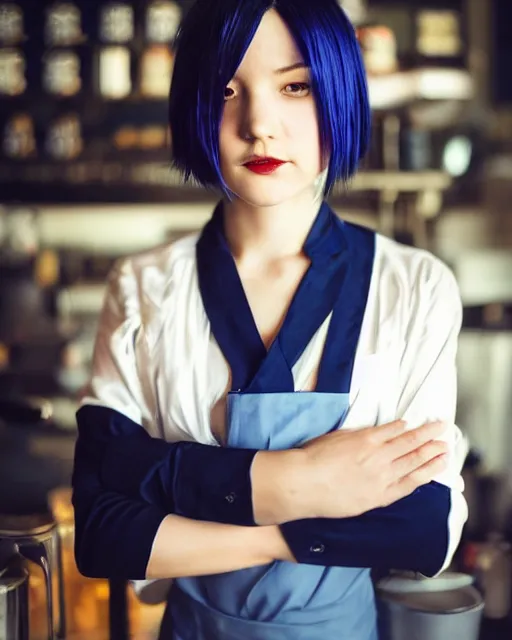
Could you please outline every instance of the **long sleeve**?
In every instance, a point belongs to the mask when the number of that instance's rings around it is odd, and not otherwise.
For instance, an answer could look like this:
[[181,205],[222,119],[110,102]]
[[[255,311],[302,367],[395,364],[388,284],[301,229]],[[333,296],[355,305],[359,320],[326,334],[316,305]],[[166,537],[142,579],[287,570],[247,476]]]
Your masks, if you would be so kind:
[[467,517],[467,507],[462,493],[463,483],[460,473],[467,450],[467,444],[454,423],[456,402],[456,360],[457,342],[461,324],[461,302],[454,276],[443,266],[439,265],[434,281],[419,289],[416,296],[417,310],[411,317],[405,348],[399,368],[398,390],[395,415],[387,418],[404,418],[411,429],[432,420],[444,420],[449,426],[446,437],[449,447],[449,461],[447,470],[433,482],[421,487],[409,496],[387,507],[373,510],[358,517],[335,520],[313,519],[287,523],[281,526],[281,530],[296,559],[302,563],[415,571],[427,576],[434,576],[448,566],[460,540],[462,529]]
[[81,430],[76,443],[74,468],[72,480],[73,490],[73,503],[75,514],[75,555],[79,572],[88,577],[99,578],[144,579],[153,543],[160,525],[167,514],[162,508],[128,498],[114,492],[105,490],[101,485],[99,472],[101,456],[96,442]]
[[[385,420],[404,417],[412,428],[430,420],[441,419],[449,423],[450,466],[446,473],[406,498],[384,509],[377,509],[356,518],[334,520],[311,519],[287,523],[280,528],[298,562],[330,566],[365,566],[374,568],[414,570],[427,575],[434,575],[447,566],[458,544],[467,513],[460,474],[466,450],[466,444],[454,422],[456,398],[456,379],[455,358],[461,318],[461,306],[456,283],[448,270],[443,266],[436,275],[436,281],[417,290],[417,297],[422,299],[422,313],[412,313],[404,353],[400,364],[395,407]],[[235,457],[223,471],[219,468],[220,483],[203,482],[204,475],[191,473],[190,485],[183,483],[185,500],[179,498],[175,480],[177,452],[174,445],[157,439],[150,439],[152,445],[138,448],[133,438],[119,438],[106,444],[101,474],[104,485],[118,492],[146,502],[154,506],[189,517],[243,525],[253,525],[248,467],[234,465]],[[202,491],[187,491],[196,482],[205,483]],[[247,488],[245,494],[226,490],[235,486]],[[188,469],[206,468],[204,459],[199,466],[183,465]],[[136,441],[141,445],[142,429]]]
[[[72,481],[76,530],[75,553],[78,567],[83,574],[92,577],[143,579],[158,529],[165,516],[171,512],[197,519],[247,521],[252,519],[250,468],[256,451],[232,450],[186,442],[171,444],[150,437],[145,427],[153,418],[150,404],[139,381],[136,345],[141,323],[137,302],[137,288],[130,264],[126,261],[119,264],[109,278],[106,297],[100,319],[93,360],[91,383],[77,416],[78,432]],[[169,498],[169,505],[149,504],[129,490],[145,461],[164,445],[166,454],[165,489]],[[121,459],[123,450],[129,450],[140,465],[123,468],[115,464],[117,448]],[[115,472],[120,490],[107,486],[105,480],[109,470]],[[109,464],[107,452],[113,452],[114,464]],[[126,483],[127,491],[121,490]]]
[[250,525],[254,524],[250,470],[256,450],[222,448],[186,441],[172,443],[150,436],[144,428],[123,414],[107,407],[86,404],[76,413],[80,437],[95,445],[102,453],[98,468],[98,478],[103,488],[159,507],[167,514],[171,513],[196,520],[211,521],[229,524]]

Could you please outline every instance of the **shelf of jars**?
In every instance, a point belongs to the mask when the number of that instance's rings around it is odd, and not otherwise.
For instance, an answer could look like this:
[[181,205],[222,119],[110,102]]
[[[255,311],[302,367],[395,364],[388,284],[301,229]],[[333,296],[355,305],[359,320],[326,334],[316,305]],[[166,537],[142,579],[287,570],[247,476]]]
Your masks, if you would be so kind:
[[0,199],[60,199],[61,192],[71,192],[82,185],[98,187],[152,185],[159,170],[164,173],[169,154],[168,128],[166,122],[167,100],[174,59],[173,43],[182,15],[183,3],[165,0],[151,0],[132,2],[91,0],[74,2],[43,2],[32,0],[0,3]]
[[[167,123],[167,102],[174,58],[173,41],[189,0],[81,0],[62,2],[42,2],[38,0],[0,1],[0,201],[41,203],[92,202],[170,202],[213,199],[213,194],[183,183],[171,167],[171,148]],[[401,112],[413,103],[462,103],[472,99],[473,84],[461,61],[464,50],[462,32],[458,32],[457,10],[439,9],[439,2],[429,11],[419,11],[417,3],[404,4],[400,14],[397,3],[366,3],[361,0],[341,1],[356,24],[368,71],[369,90],[377,125],[383,114]],[[374,153],[366,169],[385,170],[390,168],[382,154]],[[391,166],[392,170],[438,170],[436,163],[424,163],[420,166]],[[409,33],[409,49],[403,44],[403,25]],[[353,184],[367,184],[371,176],[361,176]]]

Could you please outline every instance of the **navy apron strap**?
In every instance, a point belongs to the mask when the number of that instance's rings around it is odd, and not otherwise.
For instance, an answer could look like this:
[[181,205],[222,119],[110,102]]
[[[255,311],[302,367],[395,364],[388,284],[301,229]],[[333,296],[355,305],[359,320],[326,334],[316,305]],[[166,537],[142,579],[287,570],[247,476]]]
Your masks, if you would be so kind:
[[198,275],[198,283],[204,307],[210,323],[212,332],[231,369],[232,388],[236,390],[243,389],[255,375],[267,353],[257,328],[238,274],[237,268],[224,236],[222,206],[221,202],[216,208],[211,219],[205,226],[198,241],[196,251],[196,259]]
[[323,203],[305,243],[304,251],[311,260],[311,265],[299,286],[278,335],[267,352],[260,337],[232,256],[224,236],[221,204],[216,210],[212,219],[206,226],[198,242],[197,259],[199,285],[204,305],[215,337],[231,368],[232,380],[232,389],[250,393],[271,392],[290,392],[294,390],[292,368],[314,335],[332,311],[347,273],[348,255],[343,225],[327,204]]
[[[303,278],[292,300],[281,328],[258,372],[247,388],[247,392],[254,393],[294,391],[294,385],[292,369],[318,330],[332,311],[347,273],[348,263],[348,253],[342,223],[324,202],[304,246],[304,251],[311,261],[310,267]],[[288,372],[285,386],[280,378],[285,366]]]
[[369,294],[375,256],[376,234],[371,230],[349,223],[343,223],[348,249],[348,269],[336,303],[334,307],[319,369],[316,391],[328,393],[349,393],[356,353]]

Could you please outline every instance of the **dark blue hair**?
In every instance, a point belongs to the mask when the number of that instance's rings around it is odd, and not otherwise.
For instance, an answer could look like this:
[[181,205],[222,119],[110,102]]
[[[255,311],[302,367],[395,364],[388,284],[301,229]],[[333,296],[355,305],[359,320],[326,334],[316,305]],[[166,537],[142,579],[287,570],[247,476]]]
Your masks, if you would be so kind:
[[287,25],[306,64],[310,67],[313,93],[317,107],[322,151],[330,159],[325,192],[329,192],[337,180],[347,181],[355,172],[368,147],[371,127],[371,116],[364,64],[354,29],[336,0],[197,0],[183,20],[176,42],[177,50],[170,95],[169,112],[174,164],[184,175],[185,180],[193,178],[206,187],[218,187],[228,192],[220,170],[219,131],[224,105],[224,90],[238,69],[264,15],[269,9],[274,8]]

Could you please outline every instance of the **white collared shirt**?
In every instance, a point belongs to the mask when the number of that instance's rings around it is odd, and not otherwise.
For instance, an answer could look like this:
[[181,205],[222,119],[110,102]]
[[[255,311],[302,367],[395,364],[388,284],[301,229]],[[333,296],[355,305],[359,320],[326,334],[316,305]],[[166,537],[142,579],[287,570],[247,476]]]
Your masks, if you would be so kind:
[[[229,368],[212,334],[198,287],[195,234],[168,245],[120,261],[111,274],[98,332],[90,387],[82,404],[96,404],[114,409],[140,424],[153,436],[172,441],[189,440],[211,445],[219,444],[213,432],[221,433],[224,427],[223,403],[230,381]],[[350,393],[350,409],[343,428],[359,428],[382,424],[402,417],[412,429],[434,419],[447,422],[445,439],[450,445],[449,468],[435,480],[451,488],[452,505],[448,524],[451,540],[443,569],[448,565],[458,545],[467,513],[460,473],[468,445],[455,424],[456,392],[456,350],[461,321],[461,303],[454,276],[444,264],[426,251],[404,246],[377,234],[371,285],[356,355]],[[330,320],[330,316],[315,335],[293,369],[295,391],[307,389],[317,370]]]

